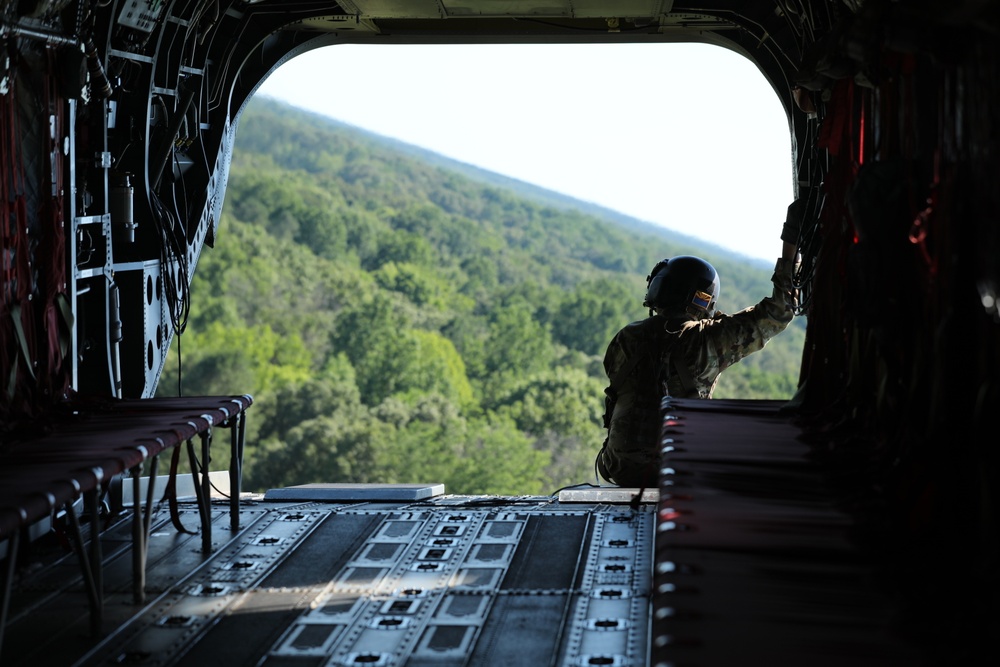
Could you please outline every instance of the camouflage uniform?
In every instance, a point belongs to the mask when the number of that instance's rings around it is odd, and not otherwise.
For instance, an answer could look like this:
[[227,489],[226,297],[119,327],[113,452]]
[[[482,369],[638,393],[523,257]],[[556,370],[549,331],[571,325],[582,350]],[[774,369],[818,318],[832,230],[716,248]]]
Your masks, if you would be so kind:
[[618,332],[609,345],[603,363],[611,384],[606,390],[605,426],[609,435],[596,461],[602,477],[619,485],[630,487],[655,486],[658,482],[658,442],[660,427],[660,403],[663,395],[690,398],[711,398],[721,372],[748,355],[763,348],[767,341],[785,329],[792,318],[791,261],[778,259],[772,279],[773,293],[755,305],[732,315],[718,313],[712,318],[695,320],[686,315],[670,316],[659,314],[628,325]]

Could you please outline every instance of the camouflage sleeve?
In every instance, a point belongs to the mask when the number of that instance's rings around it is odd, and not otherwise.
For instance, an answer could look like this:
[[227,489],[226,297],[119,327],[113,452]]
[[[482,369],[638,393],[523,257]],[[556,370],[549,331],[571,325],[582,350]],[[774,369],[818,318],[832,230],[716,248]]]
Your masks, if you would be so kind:
[[712,319],[689,323],[680,334],[677,349],[691,371],[701,396],[707,398],[714,389],[719,374],[727,368],[747,356],[762,349],[766,342],[785,329],[793,317],[791,262],[779,259],[772,277],[773,293],[755,305],[731,315],[722,314]]
[[776,319],[787,318],[786,323],[792,319],[793,314],[792,310],[794,302],[793,274],[794,264],[792,260],[778,259],[772,277],[773,290],[771,299],[775,306],[781,307],[782,312],[773,311]]
[[620,330],[613,338],[609,344],[606,351],[603,364],[606,373],[609,379],[615,375],[620,368],[624,366],[627,360],[626,352],[623,347],[622,340],[624,335]]

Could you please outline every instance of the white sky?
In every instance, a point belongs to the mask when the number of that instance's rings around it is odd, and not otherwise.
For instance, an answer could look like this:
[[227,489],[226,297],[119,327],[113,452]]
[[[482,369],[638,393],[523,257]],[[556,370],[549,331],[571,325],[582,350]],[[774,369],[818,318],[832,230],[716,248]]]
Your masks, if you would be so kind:
[[600,205],[769,262],[780,254],[780,230],[792,192],[793,176],[788,125],[778,98],[755,66],[743,57],[722,48],[698,44],[472,45],[459,46],[341,45],[308,52],[286,63],[263,84],[258,93],[505,175]]

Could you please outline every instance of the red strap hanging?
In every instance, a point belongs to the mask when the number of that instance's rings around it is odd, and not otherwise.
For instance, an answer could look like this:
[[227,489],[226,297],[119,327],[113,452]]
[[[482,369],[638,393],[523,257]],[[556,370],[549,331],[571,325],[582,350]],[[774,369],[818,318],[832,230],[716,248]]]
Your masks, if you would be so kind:
[[34,358],[34,325],[27,211],[18,102],[19,98],[18,73],[14,70],[10,79],[10,88],[3,98],[1,125],[2,159],[10,171],[2,180],[4,211],[2,226],[3,245],[2,302],[0,306],[0,339],[4,343],[0,359],[0,413],[10,412],[16,416],[29,415],[33,410],[34,385],[30,379],[33,374]]
[[[66,101],[58,91],[55,76],[50,76],[45,91],[45,106],[50,120],[45,145],[49,163],[48,172],[51,176],[45,194],[41,199],[39,215],[40,236],[38,262],[43,263],[39,285],[42,313],[42,337],[38,342],[44,350],[41,384],[48,395],[55,399],[61,396],[68,388],[69,378],[64,361],[69,349],[70,323],[64,320],[62,304],[66,298],[66,231],[64,221],[64,178],[61,142],[66,115]],[[56,68],[55,51],[49,48],[49,74],[53,74]]]

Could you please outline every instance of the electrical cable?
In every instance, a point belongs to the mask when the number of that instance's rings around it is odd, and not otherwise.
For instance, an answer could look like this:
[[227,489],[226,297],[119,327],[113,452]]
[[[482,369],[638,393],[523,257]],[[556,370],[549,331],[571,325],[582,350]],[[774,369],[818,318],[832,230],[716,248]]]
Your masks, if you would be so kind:
[[175,333],[180,334],[185,330],[190,309],[189,288],[189,276],[186,255],[187,240],[183,236],[183,226],[175,221],[170,212],[166,210],[155,191],[150,190],[150,200],[153,205],[153,218],[161,239],[160,250],[161,267],[165,277],[162,281],[169,308],[172,325]]

